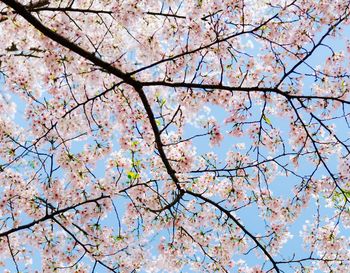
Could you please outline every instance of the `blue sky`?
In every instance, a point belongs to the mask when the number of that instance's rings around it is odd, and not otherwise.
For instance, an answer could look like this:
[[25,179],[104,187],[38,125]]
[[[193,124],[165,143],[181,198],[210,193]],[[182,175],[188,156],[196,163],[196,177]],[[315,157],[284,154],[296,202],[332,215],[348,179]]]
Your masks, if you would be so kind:
[[[284,247],[280,254],[285,258],[290,257],[295,253],[301,257],[308,254],[303,250],[301,237],[299,236],[299,232],[306,220],[312,220],[318,208],[312,200],[309,207],[305,209],[297,221],[291,226],[290,231],[294,236]],[[238,143],[245,143],[248,150],[251,139],[245,137],[241,138],[228,137],[227,133],[224,142],[218,147],[210,147],[208,144],[208,135],[194,140],[193,142],[197,150],[197,154],[203,154],[209,151],[214,151],[220,159],[224,159],[228,150]],[[265,230],[264,218],[258,217],[258,211],[256,207],[252,206],[237,213],[237,214],[250,232],[260,233]],[[291,188],[300,182],[292,176],[286,177],[281,175],[270,185],[270,189],[274,194],[286,197],[291,197]],[[210,105],[206,105],[212,110],[209,114],[216,118],[222,127],[223,132],[230,131],[230,125],[225,125],[223,122],[227,115],[226,111],[216,106]],[[18,97],[12,95],[12,99],[17,105],[17,113],[15,120],[17,124],[27,129],[29,123],[23,118],[24,104]],[[288,141],[288,124],[281,118],[269,116],[272,125],[281,130],[284,139]],[[329,50],[323,47],[319,49],[315,52],[314,56],[309,59],[309,63],[313,65],[317,65],[320,59],[323,59],[330,54]],[[247,261],[248,264],[261,264],[262,261],[257,258],[253,252],[246,256],[242,255],[238,255],[232,258],[237,259],[241,258]],[[313,167],[308,161],[303,160],[297,172],[307,174],[312,172]],[[104,176],[104,165],[105,161],[101,160],[94,171],[97,178]],[[158,234],[155,238],[154,242],[150,245],[155,256],[157,252],[156,248],[158,239],[162,236],[168,236],[168,230]],[[123,207],[127,204],[127,198],[119,198],[115,200],[122,216],[125,211]],[[331,215],[332,210],[325,207],[325,202],[322,196],[320,197],[321,211],[322,216]],[[193,126],[188,125],[184,134],[189,137],[198,132],[204,132]],[[334,51],[341,48],[345,45],[337,40],[328,40]],[[338,128],[338,132],[348,134],[348,129],[344,122],[337,122]],[[117,225],[114,217],[112,213],[111,216],[104,220],[102,223],[109,226]],[[34,267],[40,270],[40,258],[34,250],[33,255]],[[261,114],[261,105],[255,105],[252,111],[253,115],[252,120]],[[75,142],[71,151],[78,152],[86,142]],[[329,166],[336,171],[338,162],[335,160],[329,162]],[[304,88],[307,93],[312,83],[311,79],[305,82]],[[113,141],[115,150],[119,149],[118,140],[118,135]],[[318,171],[317,178],[325,173],[324,167]],[[258,54],[256,43],[250,53],[254,54]],[[9,259],[7,264],[11,270],[14,270],[12,261]],[[286,267],[284,272],[294,272],[293,269]],[[182,272],[191,272],[191,270],[186,266]],[[281,163],[288,163],[288,158],[281,159]],[[344,234],[349,235],[347,230],[342,229]],[[350,32],[347,30],[344,35],[349,36]],[[268,157],[268,153],[262,149],[263,153]],[[301,70],[306,71],[305,65]],[[98,272],[104,272],[101,268]],[[58,175],[63,173],[57,172]]]

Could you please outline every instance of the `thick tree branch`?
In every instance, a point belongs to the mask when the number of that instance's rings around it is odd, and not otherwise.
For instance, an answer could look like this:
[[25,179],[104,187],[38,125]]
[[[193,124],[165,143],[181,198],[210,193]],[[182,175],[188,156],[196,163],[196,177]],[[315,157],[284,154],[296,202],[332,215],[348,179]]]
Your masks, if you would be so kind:
[[87,200],[83,202],[76,204],[72,206],[57,210],[45,216],[30,223],[13,228],[4,232],[0,232],[0,238],[21,230],[27,229],[33,226],[42,222],[44,222],[51,219],[56,216],[64,213],[68,211],[76,208],[82,205],[90,203],[95,203],[100,200],[102,199],[109,198],[109,196],[103,196],[103,195],[99,197],[94,199]]
[[25,6],[16,1],[12,0],[0,0],[12,8],[20,15],[32,25],[47,37],[82,57],[90,61],[97,66],[101,67],[109,73],[114,75],[129,84],[135,87],[141,87],[140,83],[117,68],[114,67],[110,64],[104,61],[99,58],[94,54],[80,47],[66,38],[50,29],[45,26],[27,10]]
[[251,238],[258,247],[264,254],[269,260],[272,264],[272,265],[276,272],[280,273],[280,270],[277,265],[277,263],[271,255],[266,249],[252,233],[247,230],[245,226],[240,223],[231,213],[231,212],[220,205],[216,202],[211,200],[212,199],[207,198],[200,194],[187,190],[184,192],[186,193],[193,196],[203,200],[204,201],[212,205],[227,216],[230,219],[247,235]]

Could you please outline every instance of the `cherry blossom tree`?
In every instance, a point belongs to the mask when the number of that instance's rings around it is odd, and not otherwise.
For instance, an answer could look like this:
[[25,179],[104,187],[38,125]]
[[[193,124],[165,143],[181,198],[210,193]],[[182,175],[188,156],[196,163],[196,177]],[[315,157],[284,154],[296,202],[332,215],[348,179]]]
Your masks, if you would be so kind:
[[350,2],[343,0],[191,0],[187,1],[165,0],[0,0],[0,70],[1,76],[0,117],[0,265],[8,272],[331,272],[349,272],[350,260],[350,147],[349,132]]

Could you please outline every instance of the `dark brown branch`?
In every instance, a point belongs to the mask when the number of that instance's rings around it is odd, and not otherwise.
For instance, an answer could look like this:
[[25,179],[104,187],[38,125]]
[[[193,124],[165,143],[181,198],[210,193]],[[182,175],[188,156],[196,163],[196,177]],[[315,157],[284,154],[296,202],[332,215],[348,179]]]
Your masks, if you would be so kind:
[[16,1],[12,0],[1,0],[12,8],[25,19],[36,28],[46,36],[59,44],[64,47],[74,52],[84,58],[90,61],[94,64],[106,70],[107,72],[120,78],[126,83],[134,87],[138,94],[143,104],[148,117],[152,128],[155,135],[155,141],[161,158],[163,162],[168,173],[175,183],[180,190],[179,182],[165,154],[161,140],[159,130],[155,120],[155,118],[150,105],[145,94],[142,89],[142,83],[132,78],[131,75],[127,75],[117,68],[114,67],[110,64],[100,59],[93,54],[89,52],[70,41],[64,37],[58,34],[45,26],[37,19],[22,5]]
[[249,236],[264,254],[270,261],[272,264],[275,271],[279,273],[280,269],[278,268],[277,263],[271,255],[266,249],[259,241],[256,236],[255,236],[246,229],[231,213],[231,212],[210,199],[207,198],[200,194],[192,192],[193,191],[186,190],[185,193],[186,193],[193,196],[203,200],[204,201],[212,205],[218,209],[219,211],[223,213],[237,225],[245,234]]
[[135,87],[141,87],[140,83],[132,78],[131,76],[126,74],[117,68],[95,56],[94,54],[82,48],[70,41],[66,38],[50,29],[45,26],[27,10],[25,6],[16,1],[12,0],[2,0],[2,2],[6,4],[16,11],[20,15],[27,21],[47,37],[82,57],[90,61],[97,66],[101,67],[109,73],[114,75],[122,79],[127,83]]
[[8,235],[21,230],[27,229],[35,225],[48,220],[53,219],[54,216],[59,215],[68,211],[76,208],[82,205],[90,203],[94,203],[102,199],[109,198],[109,196],[103,196],[103,195],[99,197],[94,199],[87,200],[83,202],[76,204],[72,206],[61,209],[55,211],[50,214],[43,217],[30,223],[13,228],[4,232],[0,233],[0,237],[8,236]]
[[140,82],[144,86],[165,86],[175,88],[183,88],[196,89],[200,89],[208,91],[217,90],[225,90],[233,92],[247,92],[247,93],[251,92],[274,93],[280,95],[289,99],[303,99],[308,100],[312,99],[321,100],[332,100],[340,102],[346,104],[350,104],[350,101],[342,99],[343,95],[334,97],[330,96],[306,95],[294,95],[288,92],[286,92],[276,87],[265,87],[253,86],[249,87],[237,86],[232,86],[217,84],[207,84],[187,82],[177,82],[155,81],[150,82]]

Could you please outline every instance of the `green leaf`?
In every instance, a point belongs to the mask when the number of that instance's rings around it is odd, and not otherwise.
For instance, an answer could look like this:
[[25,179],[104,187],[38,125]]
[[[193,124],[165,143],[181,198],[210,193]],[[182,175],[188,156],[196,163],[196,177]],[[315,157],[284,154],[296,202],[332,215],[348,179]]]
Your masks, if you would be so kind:
[[94,226],[93,227],[97,230],[101,230],[101,225],[97,223],[96,223],[92,225]]
[[117,242],[123,240],[123,237],[121,236],[112,236],[113,239]]
[[160,105],[161,107],[165,105],[166,101],[167,100],[163,98],[161,101]]
[[127,174],[127,177],[131,180],[132,180],[136,179],[140,177],[139,174],[131,171],[130,170]]
[[34,161],[29,161],[29,166],[33,169],[35,169],[35,165]]
[[132,147],[136,147],[139,143],[138,141],[133,141],[131,144]]
[[141,160],[134,160],[133,158],[132,163],[132,165],[136,167],[140,166],[141,162]]
[[269,125],[272,126],[271,120],[264,115],[266,114],[263,114],[262,117],[265,122]]
[[346,91],[346,84],[344,80],[341,82],[341,90],[342,92]]
[[259,29],[263,31],[268,29],[269,28],[265,25],[264,25],[259,28]]

